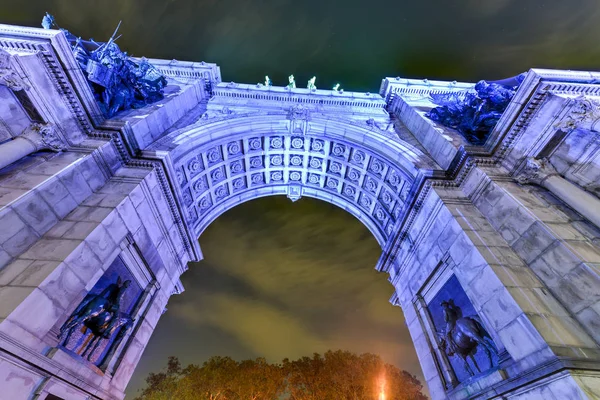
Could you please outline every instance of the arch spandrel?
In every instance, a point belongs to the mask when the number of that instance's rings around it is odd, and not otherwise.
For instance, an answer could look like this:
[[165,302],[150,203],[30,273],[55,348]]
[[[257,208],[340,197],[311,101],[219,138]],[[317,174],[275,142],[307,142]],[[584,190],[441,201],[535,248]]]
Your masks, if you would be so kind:
[[218,119],[213,122],[201,121],[197,124],[170,134],[160,145],[171,147],[170,156],[177,178],[177,190],[180,194],[190,226],[198,237],[217,216],[236,205],[254,198],[270,195],[286,195],[294,200],[301,196],[322,199],[345,209],[365,224],[383,247],[395,230],[414,182],[418,175],[434,168],[432,162],[419,150],[397,138],[330,118],[311,117],[304,128],[288,119],[289,115],[281,114],[249,115]]

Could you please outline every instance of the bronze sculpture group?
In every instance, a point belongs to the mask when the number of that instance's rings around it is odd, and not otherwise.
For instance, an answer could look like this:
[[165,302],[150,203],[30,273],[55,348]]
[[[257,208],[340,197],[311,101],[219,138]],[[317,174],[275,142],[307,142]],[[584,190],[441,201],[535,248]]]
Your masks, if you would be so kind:
[[477,83],[472,90],[456,91],[430,95],[432,103],[437,105],[426,114],[428,118],[445,126],[455,129],[470,143],[476,145],[482,145],[497,123],[515,94],[518,88],[525,78],[525,74],[521,74],[515,77],[498,81],[487,81],[483,80]]
[[83,40],[72,34],[67,30],[58,27],[52,15],[46,13],[42,21],[42,26],[46,29],[59,28],[64,34],[71,45],[73,53],[82,71],[88,80],[89,84],[102,111],[107,118],[114,116],[117,112],[134,108],[140,108],[162,99],[164,89],[167,85],[167,80],[160,72],[143,57],[139,61],[131,58],[127,53],[122,51],[115,42],[118,38],[116,35],[121,23],[107,42],[97,42],[92,39],[88,40]]

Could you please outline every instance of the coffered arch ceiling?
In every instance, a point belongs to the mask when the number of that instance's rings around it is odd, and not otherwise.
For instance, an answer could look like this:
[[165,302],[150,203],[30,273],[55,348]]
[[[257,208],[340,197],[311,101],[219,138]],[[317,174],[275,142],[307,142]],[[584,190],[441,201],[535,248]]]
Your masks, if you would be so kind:
[[177,179],[176,188],[190,226],[198,237],[218,216],[238,204],[256,198],[271,195],[286,195],[293,200],[303,196],[324,200],[345,209],[365,224],[382,247],[396,229],[416,180],[433,169],[433,163],[419,150],[397,138],[377,130],[358,127],[353,123],[312,116],[304,127],[284,115],[267,114],[238,116],[214,121],[202,121],[197,124],[172,133],[158,144],[158,148],[168,148]]

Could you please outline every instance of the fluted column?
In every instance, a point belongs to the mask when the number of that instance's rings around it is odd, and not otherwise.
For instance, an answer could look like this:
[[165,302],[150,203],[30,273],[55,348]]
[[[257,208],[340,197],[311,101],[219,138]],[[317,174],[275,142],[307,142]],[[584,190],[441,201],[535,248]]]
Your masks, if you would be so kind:
[[64,146],[62,141],[58,136],[53,126],[34,123],[27,128],[24,132],[10,141],[0,145],[0,169],[1,169],[36,151],[45,150],[62,151]]
[[522,184],[536,184],[545,188],[554,194],[565,203],[582,215],[595,225],[600,227],[600,199],[591,194],[565,179],[558,173],[547,159],[539,159],[529,158],[525,167],[517,177],[517,181]]

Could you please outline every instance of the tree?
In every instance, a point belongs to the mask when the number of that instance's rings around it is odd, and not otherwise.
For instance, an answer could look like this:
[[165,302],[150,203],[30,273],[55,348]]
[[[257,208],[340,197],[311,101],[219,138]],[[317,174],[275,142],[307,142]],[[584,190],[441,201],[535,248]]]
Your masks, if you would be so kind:
[[150,374],[146,380],[147,385],[137,400],[283,400],[378,400],[381,390],[385,390],[387,400],[425,400],[421,384],[416,377],[390,364],[386,364],[379,356],[367,353],[359,355],[346,351],[337,350],[302,358],[292,361],[285,359],[282,364],[270,364],[263,358],[238,362],[228,357],[212,357],[201,366],[191,365],[183,369],[176,358],[170,357],[165,371]]
[[179,360],[175,357],[169,357],[167,365],[166,371],[157,373],[150,373],[146,380],[147,387],[142,392],[138,398],[146,400],[167,400],[173,398],[177,390],[177,387],[181,378],[181,366]]
[[264,358],[258,358],[255,360],[245,360],[239,363],[237,374],[233,376],[230,382],[230,392],[233,394],[232,399],[246,400],[266,400],[277,399],[283,392],[285,388],[283,371],[280,365],[268,364]]
[[387,400],[419,400],[427,398],[421,393],[422,385],[415,377],[390,364],[386,364],[379,356],[367,353],[359,355],[346,351],[327,351],[323,356],[314,353],[313,358],[305,357],[295,361],[284,360],[283,366],[287,379],[287,390],[290,400],[365,400],[378,399],[383,384]]
[[190,392],[191,399],[208,400],[229,400],[232,398],[230,394],[230,389],[232,378],[239,375],[238,367],[238,363],[229,357],[213,357],[208,360],[200,367],[196,365],[191,365],[185,369],[181,382],[181,386],[185,388],[186,392]]
[[315,353],[312,358],[308,357],[303,357],[295,361],[291,361],[287,359],[283,359],[283,370],[286,377],[287,391],[290,400],[326,400],[331,393],[327,378],[325,371],[325,361],[319,354]]

